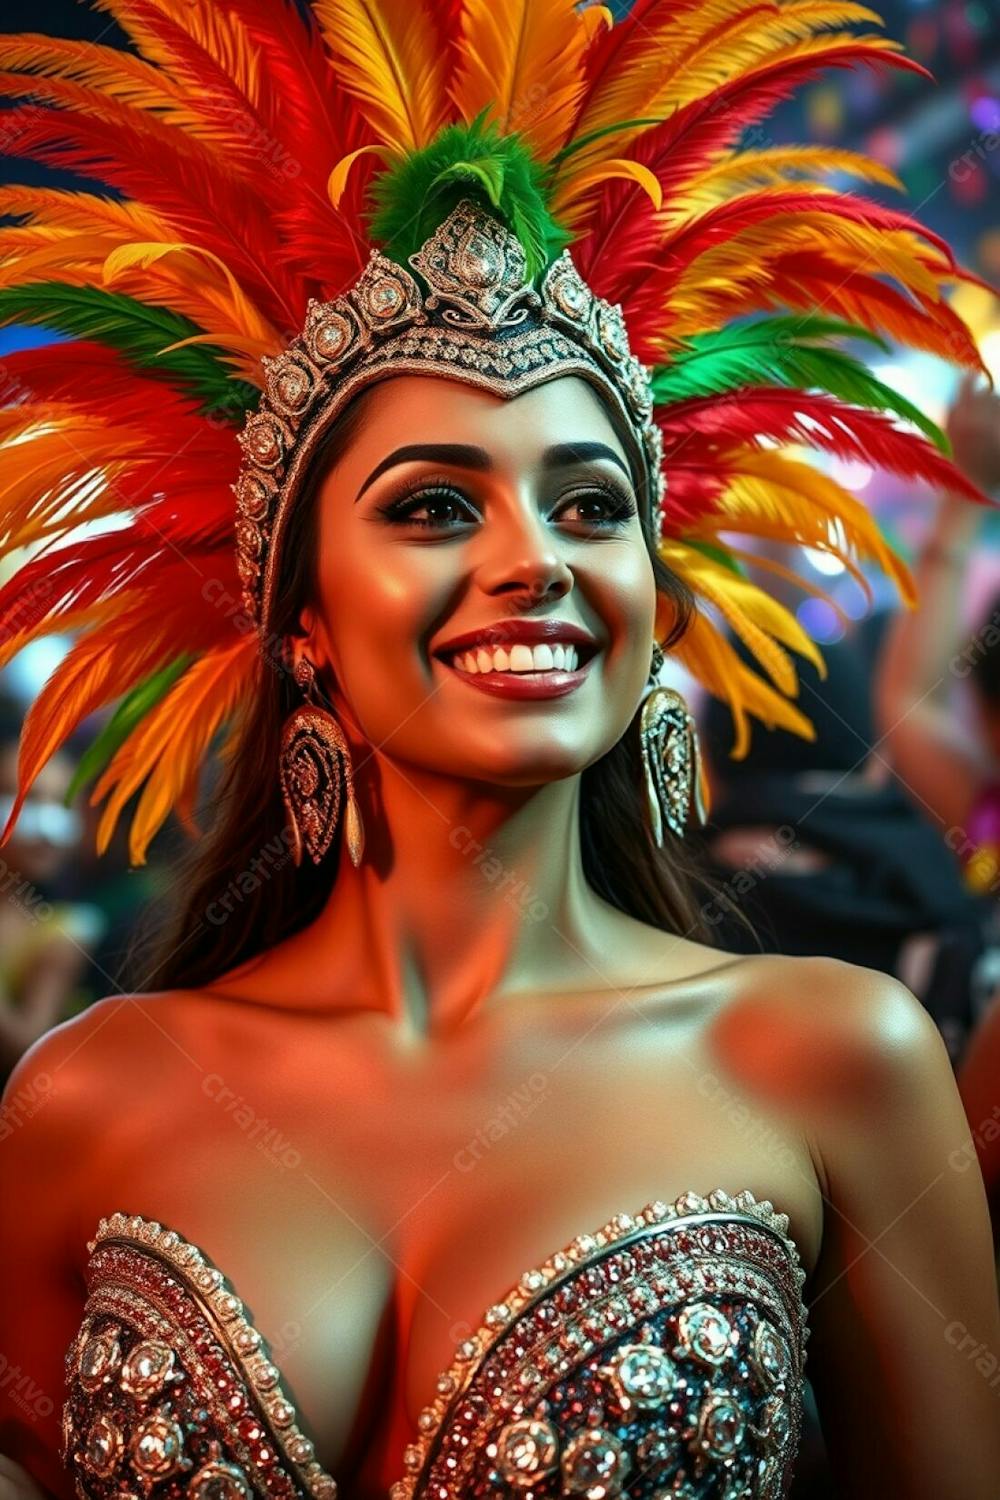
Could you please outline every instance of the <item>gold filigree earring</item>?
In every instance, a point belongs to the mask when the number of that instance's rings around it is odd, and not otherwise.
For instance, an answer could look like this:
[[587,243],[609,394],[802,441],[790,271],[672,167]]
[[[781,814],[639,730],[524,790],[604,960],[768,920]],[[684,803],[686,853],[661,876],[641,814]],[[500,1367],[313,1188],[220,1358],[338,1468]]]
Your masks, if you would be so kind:
[[301,865],[303,845],[316,865],[327,854],[337,829],[342,803],[346,803],[345,843],[353,865],[359,866],[364,850],[364,827],[354,791],[352,764],[348,743],[335,716],[317,701],[318,690],[314,665],[304,657],[296,664],[293,676],[307,699],[285,719],[279,763],[282,793],[292,837],[292,850],[295,866]]
[[[667,686],[655,685],[643,700],[640,723],[640,742],[645,780],[649,818],[656,846],[663,847],[663,821],[675,834],[682,838],[693,808],[698,823],[704,824],[706,816],[702,795],[700,753],[695,723],[682,694]],[[659,644],[654,641],[649,681],[656,681],[665,659]]]

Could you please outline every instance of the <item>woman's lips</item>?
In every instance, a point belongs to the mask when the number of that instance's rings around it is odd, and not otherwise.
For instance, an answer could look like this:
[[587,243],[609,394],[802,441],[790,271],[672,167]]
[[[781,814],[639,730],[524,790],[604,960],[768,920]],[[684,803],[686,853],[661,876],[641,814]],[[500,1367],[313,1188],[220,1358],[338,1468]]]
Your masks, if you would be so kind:
[[516,672],[508,670],[474,673],[463,671],[444,658],[438,658],[447,670],[470,685],[494,696],[522,699],[539,699],[563,696],[573,691],[583,683],[598,653],[594,653],[587,661],[574,670],[556,669],[528,672]]

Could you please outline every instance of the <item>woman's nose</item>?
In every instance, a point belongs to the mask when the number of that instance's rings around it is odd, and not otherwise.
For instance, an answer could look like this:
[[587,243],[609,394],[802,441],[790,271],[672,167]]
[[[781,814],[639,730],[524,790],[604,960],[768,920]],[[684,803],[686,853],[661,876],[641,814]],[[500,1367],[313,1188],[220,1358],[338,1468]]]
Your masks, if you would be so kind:
[[553,536],[538,513],[533,500],[506,510],[502,516],[496,515],[483,527],[480,539],[483,547],[479,576],[480,585],[488,593],[524,592],[537,599],[553,593],[561,597],[572,587],[573,577],[557,538]]

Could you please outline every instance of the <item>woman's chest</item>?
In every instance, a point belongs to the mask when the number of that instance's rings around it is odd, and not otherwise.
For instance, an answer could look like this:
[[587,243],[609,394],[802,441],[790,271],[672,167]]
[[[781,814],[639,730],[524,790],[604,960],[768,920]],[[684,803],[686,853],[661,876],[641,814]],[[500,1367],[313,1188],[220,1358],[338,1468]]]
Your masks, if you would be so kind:
[[145,1215],[185,1236],[221,1271],[265,1345],[322,1464],[351,1496],[382,1495],[402,1475],[404,1452],[457,1351],[524,1273],[619,1212],[634,1214],[651,1200],[672,1200],[686,1191],[749,1190],[787,1212],[807,1257],[819,1233],[819,1197],[808,1156],[794,1136],[740,1101],[737,1091],[690,1063],[690,1050],[611,1034],[566,1047],[566,1037],[535,1037],[530,1048],[492,1051],[488,1070],[473,1054],[454,1057],[437,1072],[381,1070],[377,1055],[369,1057],[364,1090],[335,1063],[304,1051],[268,1076],[232,1056],[226,1068],[204,1069],[184,1111],[146,1119],[130,1153],[120,1142],[104,1180],[91,1183],[93,1219],[117,1210]]

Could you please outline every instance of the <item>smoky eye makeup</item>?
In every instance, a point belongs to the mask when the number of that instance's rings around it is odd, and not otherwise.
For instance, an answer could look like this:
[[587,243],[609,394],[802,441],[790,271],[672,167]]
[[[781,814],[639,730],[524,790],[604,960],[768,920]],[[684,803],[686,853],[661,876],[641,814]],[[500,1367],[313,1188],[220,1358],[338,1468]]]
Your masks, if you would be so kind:
[[[475,521],[480,515],[474,503],[450,476],[430,474],[402,481],[393,486],[385,498],[375,506],[376,513],[387,523],[427,528],[439,531],[453,531],[464,522]],[[626,483],[592,473],[568,484],[552,503],[553,515],[577,505],[596,504],[603,507],[605,514],[576,523],[592,531],[607,532],[625,525],[637,514],[637,504]],[[452,521],[424,519],[417,513],[425,509],[439,514],[449,510],[456,519]]]

